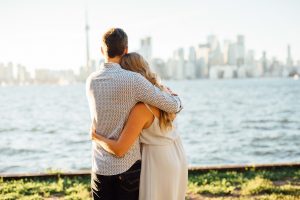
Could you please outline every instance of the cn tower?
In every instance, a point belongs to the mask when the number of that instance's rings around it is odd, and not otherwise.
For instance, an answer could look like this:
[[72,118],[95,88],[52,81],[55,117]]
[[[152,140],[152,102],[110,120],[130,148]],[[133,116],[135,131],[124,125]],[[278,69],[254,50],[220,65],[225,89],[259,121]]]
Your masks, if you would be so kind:
[[90,73],[90,68],[89,66],[90,62],[89,47],[89,28],[90,28],[88,24],[88,8],[86,4],[85,13],[85,24],[86,40],[86,67],[87,73]]

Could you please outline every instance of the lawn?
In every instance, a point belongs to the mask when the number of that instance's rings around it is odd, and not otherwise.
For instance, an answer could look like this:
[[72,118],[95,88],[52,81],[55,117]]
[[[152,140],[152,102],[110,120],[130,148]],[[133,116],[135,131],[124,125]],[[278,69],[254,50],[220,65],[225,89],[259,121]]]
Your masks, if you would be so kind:
[[[295,167],[286,167],[286,168],[267,170],[256,170],[252,168],[241,172],[235,171],[223,171],[191,172],[189,175],[189,181],[187,195],[186,199],[190,200],[205,199],[209,200],[214,199],[218,200],[241,199],[241,200],[248,199],[294,200],[298,199],[300,200],[300,169]],[[24,200],[53,199],[82,199],[86,200],[91,199],[90,194],[90,181],[89,177],[77,177],[71,178],[65,177],[63,178],[58,176],[58,178],[38,179],[36,178],[32,179],[10,180],[8,181],[0,180],[0,200],[12,200],[19,199]]]

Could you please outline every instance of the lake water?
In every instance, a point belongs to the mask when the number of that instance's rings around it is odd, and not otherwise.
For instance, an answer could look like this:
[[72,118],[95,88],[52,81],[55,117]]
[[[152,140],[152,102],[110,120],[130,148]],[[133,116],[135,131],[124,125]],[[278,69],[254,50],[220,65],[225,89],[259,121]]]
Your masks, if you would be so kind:
[[[245,80],[211,80],[179,81],[165,82],[170,87],[180,95],[184,104],[184,109],[177,118],[179,128],[190,165],[208,165],[231,164],[260,163],[300,162],[300,82],[289,79],[247,79]],[[65,86],[18,86],[0,87],[0,172],[39,172],[49,169],[70,170],[89,169],[91,165],[90,155],[91,151],[91,144],[88,132],[90,121],[88,108],[83,84]]]

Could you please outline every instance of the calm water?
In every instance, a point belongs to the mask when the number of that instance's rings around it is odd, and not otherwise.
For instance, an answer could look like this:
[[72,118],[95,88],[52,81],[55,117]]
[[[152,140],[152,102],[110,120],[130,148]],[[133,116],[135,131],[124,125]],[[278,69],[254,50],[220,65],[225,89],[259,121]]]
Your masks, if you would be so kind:
[[[262,163],[295,162],[300,161],[300,82],[288,79],[252,79],[248,80],[209,80],[166,82],[169,86],[181,96],[184,103],[184,109],[178,117],[179,130],[187,153],[190,165],[210,165],[242,163]],[[48,169],[74,170],[90,168],[90,159],[91,145],[88,133],[90,119],[83,85],[73,85],[71,86],[36,86],[14,87],[0,87],[0,172],[31,172],[44,171]]]

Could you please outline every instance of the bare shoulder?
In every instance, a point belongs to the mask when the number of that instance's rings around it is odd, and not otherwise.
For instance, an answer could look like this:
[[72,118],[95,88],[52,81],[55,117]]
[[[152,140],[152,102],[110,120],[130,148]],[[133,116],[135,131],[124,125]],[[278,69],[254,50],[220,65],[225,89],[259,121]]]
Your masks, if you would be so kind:
[[147,113],[147,109],[148,110],[145,104],[141,102],[140,102],[136,104],[133,108],[131,112],[134,113],[139,114],[143,114]]
[[[144,115],[148,117],[146,118],[152,119],[153,115],[152,112],[153,112],[155,116],[159,118],[160,110],[157,108],[153,106],[147,104],[149,107],[148,109],[147,107],[144,103],[140,102],[141,103],[137,103],[134,107],[132,111],[133,112],[137,115]],[[150,112],[149,108],[152,110]]]
[[158,108],[151,105],[148,105],[151,110],[158,119],[160,115],[160,109],[158,109]]

